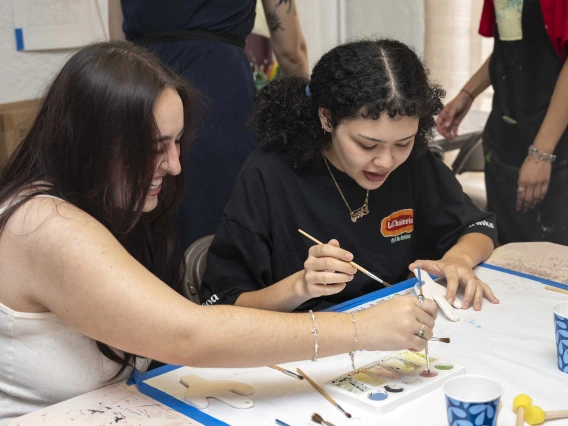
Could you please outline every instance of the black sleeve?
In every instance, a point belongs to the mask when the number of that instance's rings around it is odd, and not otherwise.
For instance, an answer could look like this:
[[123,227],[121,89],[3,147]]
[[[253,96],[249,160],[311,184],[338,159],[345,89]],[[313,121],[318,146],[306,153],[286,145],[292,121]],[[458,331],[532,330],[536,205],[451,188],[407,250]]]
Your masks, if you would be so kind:
[[414,257],[418,259],[440,259],[464,235],[470,233],[481,233],[488,236],[496,246],[497,240],[496,218],[494,214],[480,210],[463,191],[461,185],[450,168],[430,153],[426,153],[415,160],[414,180],[416,210],[415,215]]
[[224,213],[222,220],[213,240],[207,256],[206,270],[199,293],[202,304],[234,304],[242,292],[256,291],[273,284],[271,265],[271,247],[269,214],[266,190],[261,172],[251,164],[245,165],[237,181],[233,195]]

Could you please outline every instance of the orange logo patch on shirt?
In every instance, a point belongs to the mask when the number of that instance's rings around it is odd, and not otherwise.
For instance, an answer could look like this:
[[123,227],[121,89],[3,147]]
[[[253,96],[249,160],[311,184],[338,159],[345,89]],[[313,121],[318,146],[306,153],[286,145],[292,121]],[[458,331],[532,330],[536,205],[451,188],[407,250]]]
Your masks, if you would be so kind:
[[392,213],[392,214],[382,219],[381,224],[381,232],[384,237],[392,237],[400,235],[404,233],[410,233],[414,230],[413,223],[413,209],[404,209]]

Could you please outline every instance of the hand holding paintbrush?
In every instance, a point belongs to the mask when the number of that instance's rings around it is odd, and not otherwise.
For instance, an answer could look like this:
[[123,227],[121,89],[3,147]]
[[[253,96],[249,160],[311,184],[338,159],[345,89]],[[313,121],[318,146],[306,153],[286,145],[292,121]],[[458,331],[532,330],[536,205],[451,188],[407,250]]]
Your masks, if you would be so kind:
[[[348,263],[356,269],[362,272],[374,280],[377,281],[387,287],[392,287],[392,285],[371,273],[367,270],[356,263],[352,261],[348,261],[347,263]],[[323,245],[323,243],[302,230],[298,229],[299,232],[314,242],[319,245]]]
[[[382,342],[382,350],[397,350],[411,347],[420,348],[425,347],[425,340],[432,337],[432,330],[437,313],[436,303],[428,300],[421,304],[413,297],[402,296],[385,301],[376,306],[357,313],[358,317],[367,315],[371,310],[378,309],[380,314],[372,327],[372,334]],[[324,244],[302,230],[298,231],[303,235],[318,244],[310,248],[310,254],[304,265],[303,280],[306,289],[305,293],[309,293],[310,289],[315,293],[310,296],[315,297],[337,293],[345,288],[346,274],[353,274],[357,268],[387,286],[391,286],[352,261],[353,255],[340,248],[338,244]],[[364,321],[352,319],[354,333],[357,333],[355,327],[366,323]],[[365,349],[360,338],[357,345],[353,345],[353,349]],[[356,268],[348,273],[345,268]],[[419,338],[418,333],[423,333]]]

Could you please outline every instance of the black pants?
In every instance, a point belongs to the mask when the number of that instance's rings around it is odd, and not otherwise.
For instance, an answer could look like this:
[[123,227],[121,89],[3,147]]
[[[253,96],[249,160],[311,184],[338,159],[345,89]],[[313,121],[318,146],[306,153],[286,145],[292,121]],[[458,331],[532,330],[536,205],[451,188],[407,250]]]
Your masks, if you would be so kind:
[[485,178],[487,194],[488,210],[494,212],[497,217],[497,226],[499,234],[499,240],[501,244],[516,242],[546,241],[560,244],[568,245],[568,164],[560,165],[553,170],[546,198],[532,210],[525,212],[516,210],[517,184],[519,172],[519,168],[511,165],[503,164],[492,158],[485,165]]

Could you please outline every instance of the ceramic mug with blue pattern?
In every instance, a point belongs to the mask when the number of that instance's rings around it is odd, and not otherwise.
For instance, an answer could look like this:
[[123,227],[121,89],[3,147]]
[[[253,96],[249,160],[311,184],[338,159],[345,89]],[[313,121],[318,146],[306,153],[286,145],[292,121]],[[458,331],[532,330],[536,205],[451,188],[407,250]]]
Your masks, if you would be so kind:
[[493,380],[482,376],[472,375],[463,375],[451,379],[446,382],[443,387],[446,400],[446,407],[449,426],[495,426],[497,421],[499,401],[503,391],[503,387],[497,382]]
[[558,367],[563,373],[568,373],[568,302],[563,302],[556,304],[553,308],[554,319],[555,325],[555,338],[557,350]]

